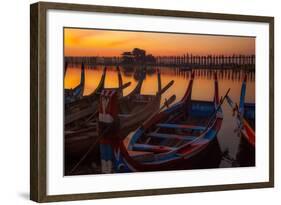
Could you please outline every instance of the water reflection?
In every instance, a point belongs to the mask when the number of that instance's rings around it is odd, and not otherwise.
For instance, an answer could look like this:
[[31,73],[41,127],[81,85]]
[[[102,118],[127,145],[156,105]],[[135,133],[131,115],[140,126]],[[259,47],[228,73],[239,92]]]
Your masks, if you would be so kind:
[[[192,98],[199,100],[212,100],[214,89],[213,73],[217,72],[218,75],[220,95],[224,95],[229,87],[231,88],[230,95],[234,102],[239,102],[241,85],[244,75],[247,74],[248,78],[247,84],[246,99],[247,102],[255,102],[255,73],[238,69],[227,69],[223,70],[205,69],[195,69],[195,80],[193,85]],[[191,72],[175,67],[131,67],[120,67],[123,81],[123,83],[131,82],[131,86],[123,90],[126,96],[136,85],[140,76],[140,71],[145,70],[145,77],[141,92],[143,94],[155,94],[157,91],[157,78],[156,69],[159,69],[161,73],[162,85],[166,84],[171,80],[175,81],[174,85],[162,96],[161,103],[163,105],[164,100],[175,94],[177,98],[175,102],[179,101],[184,94],[191,76]],[[223,124],[217,138],[220,151],[212,154],[217,153],[215,159],[219,161],[217,165],[211,167],[230,167],[242,165],[241,159],[245,159],[241,151],[245,148],[241,145],[240,138],[234,130],[236,126],[235,120],[232,116],[232,111],[226,103],[222,105],[224,116]],[[84,95],[90,94],[97,86],[101,78],[102,72],[102,66],[86,66],[85,75],[85,84]],[[80,81],[80,65],[69,65],[65,77],[65,88],[72,88],[78,85]],[[109,66],[106,74],[105,87],[118,87],[118,79],[116,67],[112,66]],[[241,162],[237,162],[239,158]]]

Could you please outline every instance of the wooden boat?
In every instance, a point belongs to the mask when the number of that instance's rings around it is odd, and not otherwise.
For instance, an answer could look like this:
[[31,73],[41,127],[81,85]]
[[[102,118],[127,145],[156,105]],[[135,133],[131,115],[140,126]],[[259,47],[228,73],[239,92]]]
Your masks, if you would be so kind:
[[[87,154],[94,150],[98,150],[96,146],[98,142],[102,143],[105,141],[100,138],[105,136],[107,129],[103,126],[110,124],[111,127],[115,126],[118,135],[126,136],[148,118],[156,112],[158,111],[160,104],[161,96],[165,91],[171,87],[174,81],[171,81],[162,89],[160,72],[158,72],[158,92],[154,95],[148,95],[140,94],[144,76],[140,80],[132,92],[125,97],[119,88],[107,88],[103,89],[100,95],[98,118],[99,120],[98,129],[97,126],[96,119],[94,119],[85,123],[84,128],[76,131],[68,131],[65,140],[66,155],[72,154],[74,156],[79,154]],[[97,130],[102,130],[104,132],[97,133]]]
[[[138,122],[150,115],[154,110],[158,110],[160,104],[161,94],[167,90],[171,86],[173,82],[170,82],[165,88],[161,89],[161,83],[160,72],[158,78],[158,86],[159,92],[155,95],[144,95],[140,93],[143,82],[143,76],[138,82],[136,86],[127,96],[123,96],[123,89],[129,86],[131,83],[122,84],[122,78],[118,67],[119,88],[105,88],[98,94],[100,95],[107,92],[116,92],[118,103],[118,111],[119,109],[118,120],[121,125],[121,130],[128,130],[134,127],[139,125]],[[74,147],[86,147],[84,146],[79,146],[76,144],[78,140],[84,138],[90,139],[94,138],[98,136],[97,131],[97,118],[107,115],[102,113],[102,106],[100,106],[100,111],[98,110],[99,104],[99,100],[92,102],[92,105],[88,108],[83,109],[71,115],[71,119],[66,117],[65,121],[65,135],[66,143],[72,148],[67,152],[72,152],[75,150]],[[73,122],[80,125],[78,126],[73,126]],[[77,139],[74,142],[73,139]],[[148,112],[143,112],[145,110]],[[150,108],[150,112],[148,111]]]
[[106,73],[107,68],[105,67],[104,67],[102,76],[100,81],[96,89],[90,94],[86,96],[84,96],[80,99],[73,102],[69,103],[66,105],[65,106],[65,122],[64,122],[66,125],[71,123],[76,120],[82,117],[88,113],[92,113],[96,111],[97,109],[97,102],[99,98],[99,95],[102,89],[104,88]]
[[[72,89],[64,89],[64,94],[65,104],[68,104],[76,101],[82,98],[83,96],[84,89],[85,83],[85,70],[84,65],[82,62],[81,71],[81,76],[79,85]],[[68,63],[65,63],[65,71],[67,68]]]
[[[69,161],[70,160],[68,159],[73,160],[81,158],[89,148],[93,145],[97,144],[101,137],[98,133],[98,124],[97,120],[98,116],[98,110],[96,110],[96,111],[89,115],[83,119],[79,119],[79,123],[76,123],[76,126],[72,124],[65,125],[64,136],[64,145],[65,159]],[[118,90],[124,89],[130,85],[130,83],[125,83],[127,84],[122,85],[122,87],[116,89],[121,96],[122,92]]]
[[[118,92],[116,92],[116,89],[104,89],[101,94],[99,112],[99,122],[100,126],[113,122],[118,123],[118,133],[122,135],[124,133],[128,133],[137,126],[158,110],[160,105],[161,95],[173,85],[174,81],[171,81],[162,89],[160,72],[159,70],[157,74],[158,78],[158,92],[154,95],[150,95],[140,94],[144,76],[143,72],[141,79],[135,88],[131,93],[124,97],[120,98]],[[110,108],[107,107],[110,106]]]
[[[215,89],[213,101],[204,101],[192,100],[191,98],[194,73],[193,73],[187,89],[182,99],[177,103],[163,111],[156,114],[143,123],[134,133],[130,141],[127,149],[123,142],[123,138],[113,131],[108,133],[106,137],[101,140],[101,161],[103,173],[118,172],[170,170],[182,167],[190,162],[194,158],[202,154],[207,147],[215,140],[223,119],[221,105],[225,98],[225,95],[220,104],[219,97],[218,82],[215,76]],[[141,154],[135,155],[129,154],[128,150],[138,151]]]
[[[81,125],[85,124],[85,120],[87,121],[86,122],[96,117],[98,113],[98,109],[99,97],[102,90],[104,89],[106,73],[107,69],[108,68],[104,67],[103,73],[99,84],[95,90],[90,94],[86,96],[79,100],[69,104],[68,106],[65,106],[65,118],[64,122],[67,130],[80,128]],[[118,96],[122,97],[123,95],[123,89],[124,89],[130,85],[130,82],[123,85],[123,83],[121,73],[119,67],[117,66],[118,77],[118,81],[119,87],[117,88],[120,95]],[[138,82],[138,84],[142,84],[143,79]]]
[[233,114],[236,115],[237,123],[237,128],[235,129],[239,134],[241,136],[237,154],[236,156],[236,160],[239,165],[239,166],[244,167],[251,166],[255,166],[255,104],[253,103],[246,103],[245,100],[246,92],[247,76],[245,75],[241,88],[239,107],[236,103],[234,103],[230,97],[227,97],[227,101],[233,110]]
[[233,110],[233,114],[235,115],[236,114],[238,129],[237,127],[238,130],[246,140],[252,147],[255,147],[255,103],[246,103],[245,101],[246,89],[247,79],[247,75],[245,75],[242,85],[241,89],[239,106],[235,103],[232,100],[228,95],[227,97],[227,101]]
[[[78,100],[68,104],[65,106],[64,131],[64,151],[66,159],[78,158],[90,147],[93,142],[98,141],[97,126],[96,120],[98,115],[98,107],[100,92],[104,89],[107,67],[104,67],[100,82],[95,90],[90,94]],[[119,85],[120,90],[121,88],[120,94],[124,88],[129,87],[130,83],[123,85],[122,80],[121,74],[119,68],[117,68],[118,73]]]

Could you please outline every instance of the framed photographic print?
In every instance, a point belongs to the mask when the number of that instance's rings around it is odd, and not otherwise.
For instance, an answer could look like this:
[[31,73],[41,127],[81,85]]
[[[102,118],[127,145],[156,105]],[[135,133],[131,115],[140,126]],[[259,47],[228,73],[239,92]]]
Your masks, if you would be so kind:
[[30,185],[31,199],[38,202],[43,202],[184,193],[271,187],[274,186],[274,37],[274,18],[272,17],[162,10],[39,2],[31,5],[31,48],[30,52],[31,70],[31,150]]

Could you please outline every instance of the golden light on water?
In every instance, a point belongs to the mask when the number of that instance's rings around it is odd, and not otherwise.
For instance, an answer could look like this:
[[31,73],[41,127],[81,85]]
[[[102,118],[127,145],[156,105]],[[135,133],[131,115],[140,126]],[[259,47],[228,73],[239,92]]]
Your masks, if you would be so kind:
[[[169,98],[171,95],[175,94],[177,98],[176,102],[181,99],[188,85],[190,78],[189,73],[175,74],[175,68],[163,68],[159,70],[161,70],[161,74],[162,88],[172,80],[174,80],[174,84],[170,89],[165,92],[162,98],[162,102],[165,98]],[[205,75],[202,70],[203,74],[199,75],[195,75],[192,94],[192,99],[202,100],[206,100],[211,101],[213,97],[214,89],[214,81],[212,75]],[[242,80],[242,74],[235,77],[235,79],[226,77],[221,78],[219,75],[219,87],[220,95],[222,95],[226,92],[228,88],[231,88],[230,94],[235,101],[239,101],[240,92]],[[102,75],[103,69],[102,65],[94,69],[85,69],[85,84],[84,95],[88,95],[94,91],[98,85]],[[65,77],[65,88],[73,88],[77,86],[80,82],[80,76],[81,70],[80,66],[68,68]],[[155,71],[153,74],[147,74],[142,86],[141,93],[144,94],[155,94],[158,88],[157,79],[157,75]],[[106,88],[114,87],[118,87],[118,75],[115,67],[109,67],[106,74],[105,85]],[[135,87],[138,81],[135,79],[133,74],[127,75],[122,71],[122,76],[123,84],[131,81],[131,85],[128,88],[124,89],[124,95],[126,95],[132,91]],[[255,81],[247,81],[247,90],[246,101],[255,102]],[[233,76],[233,71],[229,70],[230,71],[223,71],[229,73],[229,75]]]

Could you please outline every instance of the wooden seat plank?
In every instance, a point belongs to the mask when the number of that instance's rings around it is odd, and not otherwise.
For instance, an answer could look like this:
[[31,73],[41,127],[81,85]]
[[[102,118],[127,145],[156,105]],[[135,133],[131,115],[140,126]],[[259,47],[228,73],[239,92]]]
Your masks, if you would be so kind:
[[180,124],[164,123],[160,123],[156,125],[157,127],[164,128],[179,129],[193,130],[200,131],[204,131],[205,129],[206,128],[202,126],[188,125],[184,124]]
[[171,139],[186,140],[190,141],[196,139],[196,136],[187,136],[183,135],[171,134],[161,133],[151,132],[153,133],[149,133],[148,136],[151,137],[162,138],[167,139]]
[[144,151],[148,152],[161,153],[174,150],[174,148],[165,146],[152,145],[146,144],[141,144],[137,143],[133,145],[133,150],[136,151]]

